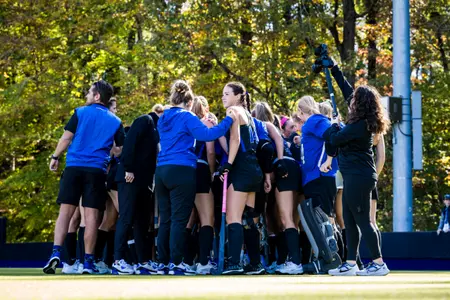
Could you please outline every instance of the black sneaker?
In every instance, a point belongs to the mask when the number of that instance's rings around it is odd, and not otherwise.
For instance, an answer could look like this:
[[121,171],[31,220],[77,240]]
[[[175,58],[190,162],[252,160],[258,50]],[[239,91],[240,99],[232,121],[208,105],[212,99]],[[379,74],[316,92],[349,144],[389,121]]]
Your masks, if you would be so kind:
[[244,274],[244,271],[240,264],[228,264],[226,268],[223,272],[222,274],[225,275],[240,275]]
[[250,264],[244,267],[244,273],[247,275],[260,275],[265,274],[265,269],[262,265],[261,263],[256,264],[258,265],[254,265]]

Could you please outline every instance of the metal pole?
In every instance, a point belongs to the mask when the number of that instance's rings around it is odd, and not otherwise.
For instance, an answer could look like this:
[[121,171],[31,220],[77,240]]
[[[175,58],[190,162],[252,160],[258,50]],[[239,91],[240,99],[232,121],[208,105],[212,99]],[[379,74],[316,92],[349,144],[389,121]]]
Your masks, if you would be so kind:
[[409,0],[394,0],[393,3],[393,47],[394,51],[393,56],[393,81],[394,85],[393,96],[402,98],[403,117],[401,122],[394,124],[393,129],[393,162],[394,178],[393,182],[394,198],[393,213],[394,217],[393,224],[393,230],[396,232],[405,232],[412,231],[412,176],[411,131],[411,95],[410,68],[410,29]]

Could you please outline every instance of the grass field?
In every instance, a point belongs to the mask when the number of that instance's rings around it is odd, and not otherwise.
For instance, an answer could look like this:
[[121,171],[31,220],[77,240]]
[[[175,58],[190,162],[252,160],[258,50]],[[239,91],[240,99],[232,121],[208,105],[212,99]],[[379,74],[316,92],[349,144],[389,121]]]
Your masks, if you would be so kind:
[[17,299],[148,299],[288,299],[317,298],[354,299],[386,299],[390,298],[403,299],[450,299],[450,272],[393,272],[385,277],[341,277],[319,276],[263,276],[205,277],[129,276],[44,275],[40,269],[0,269],[0,300]]

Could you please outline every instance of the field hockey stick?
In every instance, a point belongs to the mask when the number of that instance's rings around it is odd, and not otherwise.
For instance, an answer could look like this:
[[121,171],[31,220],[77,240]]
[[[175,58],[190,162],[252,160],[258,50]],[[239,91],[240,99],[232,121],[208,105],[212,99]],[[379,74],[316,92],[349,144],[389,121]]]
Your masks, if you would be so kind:
[[337,107],[335,99],[335,97],[332,84],[330,72],[328,68],[326,67],[323,68],[323,69],[325,73],[327,85],[331,101],[332,101],[333,111],[333,116],[335,119],[338,115]]
[[223,186],[223,190],[222,209],[222,216],[220,234],[219,256],[218,261],[218,274],[222,274],[224,268],[225,246],[225,236],[226,216],[226,212],[227,190],[227,179],[228,173],[224,174]]

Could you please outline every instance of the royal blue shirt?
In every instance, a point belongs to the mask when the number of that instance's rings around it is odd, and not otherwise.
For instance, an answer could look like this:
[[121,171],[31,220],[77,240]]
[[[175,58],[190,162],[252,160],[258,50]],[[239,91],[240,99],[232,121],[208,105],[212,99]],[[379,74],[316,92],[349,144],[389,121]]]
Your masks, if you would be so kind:
[[328,128],[330,128],[331,124],[328,118],[322,115],[317,114],[311,116],[304,124],[302,127],[301,150],[301,159],[300,163],[302,172],[302,180],[303,186],[321,176],[329,176],[333,177],[336,174],[338,167],[336,159],[333,159],[332,170],[327,173],[320,172],[320,166],[326,161],[327,157],[325,149],[325,142],[323,135]]
[[92,104],[77,108],[65,128],[65,129],[75,134],[68,149],[66,160],[66,167],[85,167],[101,169],[106,172],[107,167],[110,160],[110,151],[115,140],[117,146],[123,146],[124,134],[120,119],[108,110],[108,108],[100,104]]
[[222,136],[229,130],[233,122],[232,118],[227,116],[222,122],[213,128],[209,128],[200,121],[198,117],[191,112],[179,107],[174,107],[165,111],[159,120],[157,126],[160,137],[161,150],[158,155],[158,159],[157,166],[168,165],[177,165],[188,166],[196,168],[197,162],[197,156],[195,152],[195,148],[196,140],[203,141],[213,141]]

